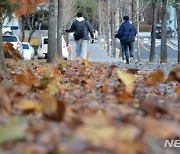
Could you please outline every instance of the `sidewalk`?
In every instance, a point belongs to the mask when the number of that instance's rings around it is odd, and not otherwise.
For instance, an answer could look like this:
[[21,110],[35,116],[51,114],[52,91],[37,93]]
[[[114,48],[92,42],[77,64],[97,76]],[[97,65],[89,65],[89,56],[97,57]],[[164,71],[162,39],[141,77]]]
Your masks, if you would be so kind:
[[[92,44],[88,42],[88,47],[87,51],[91,53],[90,54],[89,61],[92,62],[102,62],[115,63],[120,62],[120,59],[116,58],[113,58],[107,55],[106,49],[103,48],[103,46],[100,46],[102,45],[98,42]],[[75,41],[70,41],[71,49],[72,50],[71,57],[72,60],[76,58],[76,54],[75,47],[76,49]]]
[[[139,72],[152,72],[156,69],[161,69],[167,75],[169,72],[177,63],[176,61],[169,61],[168,63],[164,64],[160,64],[159,60],[152,63],[151,63],[147,61],[143,61],[139,62],[135,61],[134,63],[130,64],[123,64],[121,60],[117,58],[113,58],[108,56],[106,51],[103,47],[99,42],[92,44],[88,42],[88,49],[87,51],[91,53],[89,58],[89,62],[101,62],[114,63],[122,69],[130,68],[134,68],[139,70]],[[75,41],[70,41],[71,49],[72,47],[71,58],[72,60],[76,59],[75,45]]]

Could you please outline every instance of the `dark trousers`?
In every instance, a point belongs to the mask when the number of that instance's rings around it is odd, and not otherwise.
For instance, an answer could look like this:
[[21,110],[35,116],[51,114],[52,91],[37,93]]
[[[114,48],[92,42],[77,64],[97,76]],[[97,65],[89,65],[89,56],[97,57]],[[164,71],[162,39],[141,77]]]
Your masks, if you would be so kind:
[[130,57],[134,57],[134,42],[125,43],[121,42],[124,52],[125,52],[126,62],[129,63],[129,55],[130,53]]

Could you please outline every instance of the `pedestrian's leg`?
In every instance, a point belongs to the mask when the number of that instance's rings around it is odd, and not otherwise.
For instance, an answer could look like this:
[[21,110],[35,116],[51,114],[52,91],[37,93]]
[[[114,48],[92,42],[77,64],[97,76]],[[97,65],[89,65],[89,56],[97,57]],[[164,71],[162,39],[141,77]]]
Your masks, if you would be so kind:
[[134,59],[134,42],[130,42],[129,45],[130,57],[133,57]]
[[123,46],[126,58],[126,63],[129,64],[129,59],[128,46],[127,44],[123,44]]
[[87,59],[87,40],[82,40],[81,45],[81,58],[83,59]]
[[125,54],[124,47],[121,41],[121,45],[122,55],[122,59],[124,62],[125,58]]
[[130,42],[129,45],[130,58],[130,62],[133,63],[134,61],[134,42]]
[[82,39],[76,41],[76,53],[77,57],[80,57],[81,53],[81,40]]

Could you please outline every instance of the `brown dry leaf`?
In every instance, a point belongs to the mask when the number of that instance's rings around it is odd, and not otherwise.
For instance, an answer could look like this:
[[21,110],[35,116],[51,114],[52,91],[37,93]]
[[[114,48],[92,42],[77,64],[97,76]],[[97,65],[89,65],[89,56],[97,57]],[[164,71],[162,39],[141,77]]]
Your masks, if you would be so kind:
[[63,75],[61,73],[56,67],[53,67],[51,70],[49,77],[53,77],[56,78],[61,79]]
[[62,121],[60,120],[62,120],[65,113],[65,106],[64,102],[60,101],[59,101],[54,97],[48,93],[42,93],[40,96],[40,102],[42,103],[43,109],[45,116],[52,120]]
[[85,125],[81,126],[76,132],[77,135],[84,137],[88,139],[94,143],[97,144],[103,144],[101,143],[106,142],[116,134],[116,128],[111,125],[109,120],[110,120],[106,115],[102,114],[103,115],[97,115],[84,118],[84,121]]
[[175,90],[178,95],[180,96],[180,85],[178,85]]
[[122,127],[118,128],[117,137],[122,140],[127,141],[132,141],[136,140],[139,135],[140,137],[141,132],[142,131],[138,128],[134,126],[130,125],[123,125],[125,126],[120,126]]
[[31,144],[25,145],[24,149],[25,147],[25,151],[23,151],[27,154],[36,154],[34,153],[39,154],[47,154],[48,153],[48,149],[43,145],[40,145],[36,143],[37,144]]
[[129,104],[134,103],[135,100],[134,99],[133,95],[129,93],[124,92],[124,93],[116,95],[117,101],[118,103],[122,104],[126,103],[125,104],[127,103],[128,105],[129,103],[131,103]]
[[80,66],[79,68],[80,74],[85,75],[86,73],[86,66]]
[[167,81],[176,81],[180,82],[180,65],[177,65],[176,67],[171,70],[168,76]]
[[3,45],[3,49],[5,54],[10,54],[13,58],[14,59],[17,61],[19,59],[21,59],[21,55],[19,54],[18,50],[14,49],[13,44],[8,42],[9,43],[4,43]]
[[145,113],[146,114],[150,115],[154,117],[158,116],[157,115],[157,114],[166,115],[164,114],[169,114],[168,109],[168,108],[165,104],[161,104],[157,102],[157,98],[156,97],[152,97],[147,100],[143,101],[140,102],[140,109],[142,109]]
[[160,83],[164,81],[164,74],[161,70],[157,70],[157,71],[152,73],[148,78],[146,82],[147,85],[150,86],[156,85],[156,83]]
[[137,141],[136,142],[132,141],[128,142],[130,141],[117,141],[117,145],[116,147],[118,148],[119,154],[134,154],[147,153],[147,150],[145,144],[143,142]]
[[2,74],[0,74],[0,84],[2,82],[4,78]]
[[40,74],[46,73],[45,72],[49,69],[46,67],[43,67],[39,68],[37,73]]
[[3,109],[7,110],[5,111],[11,112],[12,102],[15,95],[15,92],[14,92],[12,87],[8,87],[0,86],[0,110]]
[[86,91],[90,92],[92,89],[94,85],[94,80],[92,79],[87,79],[85,82],[84,89],[85,87]]
[[126,71],[126,72],[134,75],[135,74],[137,74],[139,69],[132,68],[128,68]]
[[37,76],[35,76],[35,75],[29,68],[26,70],[26,74],[18,74],[15,76],[15,80],[18,85],[24,84],[28,86],[33,86],[38,80]]
[[171,138],[175,137],[180,136],[180,132],[179,131],[180,127],[179,123],[178,123],[175,121],[162,120],[158,120],[154,118],[150,117],[147,117],[142,119],[141,118],[140,122],[143,126],[144,124],[145,130],[145,134],[148,138],[149,136],[153,137],[167,139],[167,138]]
[[104,84],[100,89],[101,93],[107,93],[109,88],[109,78],[106,78]]

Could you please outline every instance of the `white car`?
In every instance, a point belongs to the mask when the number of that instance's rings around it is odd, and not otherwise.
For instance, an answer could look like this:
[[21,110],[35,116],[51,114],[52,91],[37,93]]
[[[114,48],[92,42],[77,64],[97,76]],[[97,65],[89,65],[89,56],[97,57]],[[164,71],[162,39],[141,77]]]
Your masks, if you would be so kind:
[[11,26],[6,26],[8,25],[4,26],[3,26],[2,30],[2,34],[6,35],[7,33],[8,35],[12,34]]
[[[43,37],[42,36],[41,41],[38,48],[37,53],[37,55],[38,59],[47,58],[48,48],[48,37]],[[68,59],[69,52],[68,51],[68,46],[67,48],[66,43],[63,37],[62,38],[62,53],[64,58]]]
[[23,51],[22,55],[23,59],[27,60],[34,59],[34,50],[32,46],[31,47],[30,43],[26,42],[22,42],[23,50]]
[[8,42],[12,44],[13,44],[14,49],[17,49],[22,57],[23,49],[22,44],[19,39],[18,36],[14,35],[2,35],[2,39],[3,43],[7,43]]

